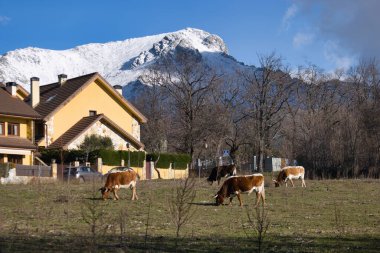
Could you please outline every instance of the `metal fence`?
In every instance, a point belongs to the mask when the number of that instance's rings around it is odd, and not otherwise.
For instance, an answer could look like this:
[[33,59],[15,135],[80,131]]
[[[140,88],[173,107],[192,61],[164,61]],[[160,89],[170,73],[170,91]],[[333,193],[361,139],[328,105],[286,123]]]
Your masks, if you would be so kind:
[[[233,161],[224,157],[222,159],[218,158],[211,159],[205,160],[196,160],[193,166],[193,169],[189,170],[189,176],[192,177],[207,177],[210,175],[213,168],[219,166],[232,164],[230,163]],[[257,166],[254,165],[254,163],[243,163],[245,164],[241,164],[237,165],[237,174],[240,175],[247,175],[255,173],[257,173]]]
[[15,165],[16,171],[16,175],[19,176],[25,176],[44,177],[52,177],[52,170],[51,166],[34,165],[28,166],[30,165],[23,165],[17,164]]

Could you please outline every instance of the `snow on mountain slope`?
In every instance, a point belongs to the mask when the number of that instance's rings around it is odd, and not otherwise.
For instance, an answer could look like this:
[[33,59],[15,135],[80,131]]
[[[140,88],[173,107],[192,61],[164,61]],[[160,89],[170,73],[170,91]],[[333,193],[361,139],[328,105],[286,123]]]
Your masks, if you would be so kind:
[[198,29],[188,28],[175,32],[162,34],[107,43],[95,43],[79,46],[72,49],[64,50],[54,50],[35,48],[31,47],[12,51],[0,56],[0,82],[7,82],[14,81],[22,85],[28,90],[30,77],[36,76],[40,78],[41,84],[48,84],[57,81],[57,75],[64,73],[70,78],[93,72],[98,72],[108,80],[110,84],[124,86],[130,84],[136,84],[136,81],[146,67],[157,59],[162,55],[176,49],[177,45],[194,50],[198,50],[207,64],[216,70],[227,72],[242,67],[242,64],[238,62],[232,57],[228,55],[227,48],[223,41],[220,37]]

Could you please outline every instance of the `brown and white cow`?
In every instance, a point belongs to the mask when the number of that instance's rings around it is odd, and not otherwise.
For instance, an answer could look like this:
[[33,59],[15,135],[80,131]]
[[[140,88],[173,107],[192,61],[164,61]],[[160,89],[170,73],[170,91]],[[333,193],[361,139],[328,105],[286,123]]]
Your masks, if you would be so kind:
[[304,179],[305,170],[304,167],[300,166],[289,166],[282,168],[278,175],[277,180],[273,179],[274,184],[275,182],[275,187],[279,187],[282,182],[285,182],[286,188],[287,186],[287,182],[289,179],[293,187],[294,187],[293,179],[301,179],[302,181],[302,187],[306,187],[306,185]]
[[235,194],[238,198],[241,206],[242,206],[242,202],[240,194],[245,193],[249,194],[255,191],[256,193],[256,203],[255,207],[257,207],[259,203],[261,198],[263,199],[263,207],[265,204],[265,197],[264,180],[264,176],[258,173],[258,174],[249,175],[243,176],[233,176],[229,178],[225,181],[220,189],[214,197],[216,200],[216,204],[219,205],[223,204],[225,198],[230,198],[230,205]]
[[139,177],[139,176],[133,169],[121,172],[110,173],[107,177],[104,187],[100,188],[99,190],[101,191],[103,200],[107,200],[109,192],[112,192],[114,196],[113,200],[118,200],[119,196],[117,195],[117,191],[121,188],[131,188],[132,190],[132,200],[136,199],[137,201],[138,197],[136,191],[136,184]]
[[207,179],[208,182],[212,185],[214,181],[218,181],[218,185],[219,185],[222,177],[225,177],[232,176],[236,175],[236,171],[237,169],[236,165],[232,164],[233,165],[227,165],[214,167],[212,170],[210,175]]

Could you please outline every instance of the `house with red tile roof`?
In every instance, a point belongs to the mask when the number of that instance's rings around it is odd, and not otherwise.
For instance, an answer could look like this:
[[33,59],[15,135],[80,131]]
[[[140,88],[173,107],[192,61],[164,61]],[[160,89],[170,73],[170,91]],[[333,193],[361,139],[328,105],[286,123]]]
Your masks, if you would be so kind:
[[35,152],[37,151],[37,147],[35,144],[35,137],[34,133],[35,127],[35,121],[42,121],[42,116],[37,113],[31,106],[25,103],[22,99],[25,98],[28,92],[20,88],[21,86],[13,82],[0,85],[0,163],[5,163],[9,162],[17,164],[29,165],[33,164]]
[[58,76],[57,82],[40,86],[39,78],[35,77],[31,77],[30,88],[30,95],[25,99],[42,118],[36,122],[35,131],[35,137],[37,145],[49,149],[77,149],[83,141],[85,137],[93,134],[110,137],[113,143],[115,150],[144,150],[144,145],[140,140],[140,125],[147,122],[146,117],[128,101],[122,95],[121,86],[111,86],[98,72],[68,79],[64,73]]

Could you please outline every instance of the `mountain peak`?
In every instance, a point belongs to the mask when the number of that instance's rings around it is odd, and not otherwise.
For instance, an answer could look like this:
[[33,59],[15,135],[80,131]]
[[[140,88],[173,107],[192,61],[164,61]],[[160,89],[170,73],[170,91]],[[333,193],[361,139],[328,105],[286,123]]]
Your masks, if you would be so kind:
[[228,57],[228,52],[227,47],[221,38],[217,35],[195,28],[186,28],[174,32],[110,42],[104,43],[92,43],[78,46],[71,49],[61,50],[54,50],[29,47],[8,52],[0,57],[0,82],[5,82],[14,81],[24,86],[25,89],[29,90],[29,77],[36,76],[40,78],[41,84],[45,84],[55,82],[58,74],[64,73],[71,77],[78,76],[94,72],[98,72],[108,80],[112,85],[126,85],[137,80],[147,66],[155,61],[167,53],[182,48],[186,48],[197,51],[204,56],[204,60],[219,67],[223,65],[237,63],[232,57]]

